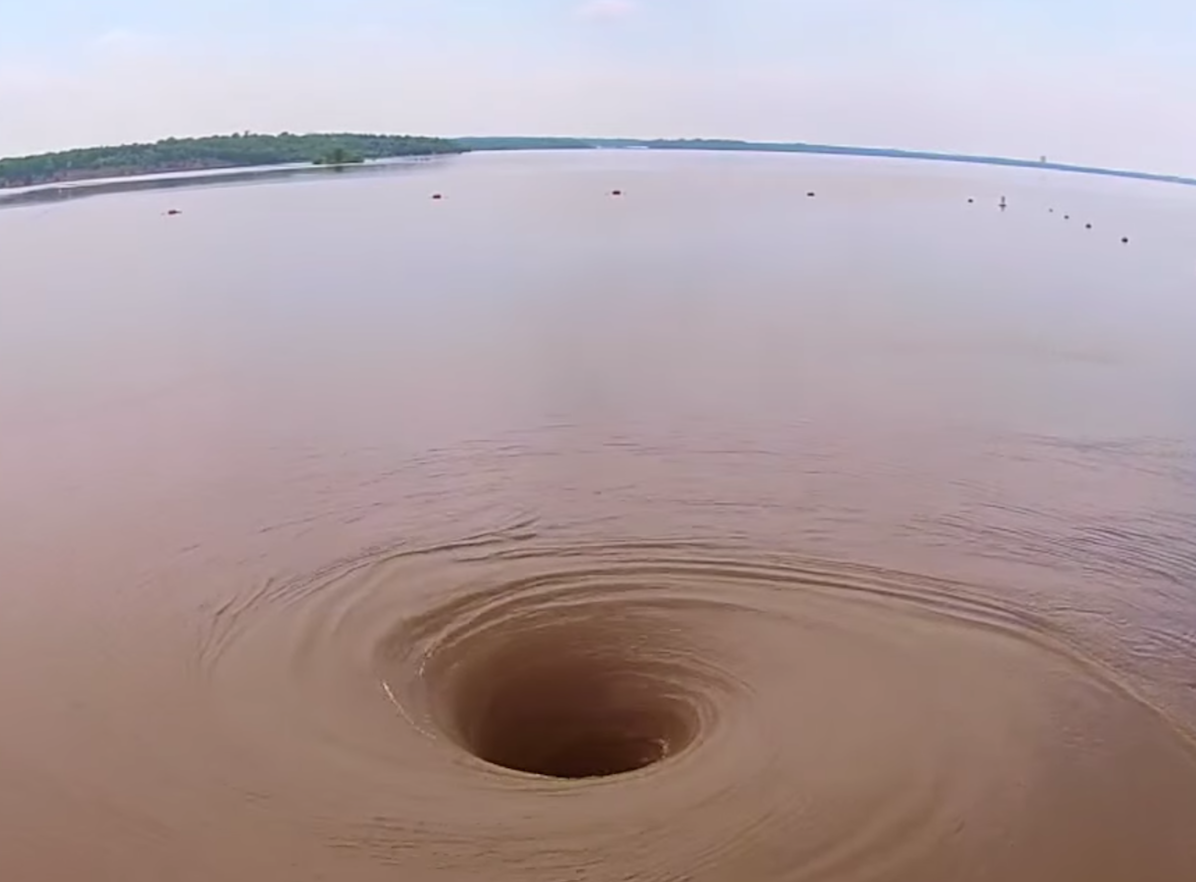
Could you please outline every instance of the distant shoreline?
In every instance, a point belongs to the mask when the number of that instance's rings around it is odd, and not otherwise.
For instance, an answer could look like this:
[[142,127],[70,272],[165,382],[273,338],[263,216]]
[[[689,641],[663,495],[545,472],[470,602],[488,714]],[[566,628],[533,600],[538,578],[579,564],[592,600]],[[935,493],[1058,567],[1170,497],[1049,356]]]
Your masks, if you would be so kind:
[[270,166],[315,164],[334,167],[372,160],[459,153],[466,149],[449,140],[429,137],[346,133],[262,135],[248,132],[238,134],[192,138],[169,138],[155,142],[79,149],[0,159],[0,190],[69,184],[89,180],[179,174],[225,169],[242,169]]
[[716,152],[755,152],[853,156],[935,161],[1047,170],[1196,186],[1196,178],[1174,175],[1045,161],[989,156],[884,148],[829,145],[798,142],[766,142],[712,139],[602,139],[495,137],[462,137],[453,140],[470,151],[549,149],[615,149],[692,150]]
[[[530,137],[464,137],[448,139],[374,135],[243,135],[195,139],[170,139],[151,144],[71,151],[0,160],[0,207],[50,201],[117,191],[154,189],[291,176],[310,171],[330,170],[318,160],[332,147],[350,145],[364,161],[352,171],[380,170],[392,166],[387,160],[428,158],[474,152],[502,152],[560,150],[651,150],[801,154],[903,159],[1043,170],[1192,186],[1196,186],[1196,178],[1174,175],[1024,159],[911,150],[802,143],[701,139],[642,139]],[[158,164],[112,165],[114,158],[138,154],[161,155],[172,157]],[[182,161],[179,156],[214,144],[226,152]],[[66,170],[39,178],[28,173],[28,168],[51,167],[66,162]],[[252,161],[236,163],[236,152],[252,145],[257,148]],[[93,165],[79,164],[79,159],[92,161]]]

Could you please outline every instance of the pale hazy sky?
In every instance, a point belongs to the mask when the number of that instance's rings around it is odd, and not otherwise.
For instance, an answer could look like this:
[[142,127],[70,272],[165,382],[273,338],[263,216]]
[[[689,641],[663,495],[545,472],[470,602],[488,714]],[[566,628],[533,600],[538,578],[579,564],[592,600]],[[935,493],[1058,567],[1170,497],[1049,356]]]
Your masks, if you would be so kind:
[[1018,156],[1196,174],[1196,0],[286,0],[0,0],[0,156],[82,145],[243,130],[274,131],[354,130],[437,134],[531,134],[731,137],[905,147]]

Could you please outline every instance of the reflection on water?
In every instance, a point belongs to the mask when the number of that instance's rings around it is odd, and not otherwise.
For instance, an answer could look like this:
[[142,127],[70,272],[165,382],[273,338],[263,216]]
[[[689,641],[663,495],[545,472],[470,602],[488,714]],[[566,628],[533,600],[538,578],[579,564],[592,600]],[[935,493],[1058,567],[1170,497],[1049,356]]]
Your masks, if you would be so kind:
[[1191,246],[1196,193],[1164,185],[876,160],[632,153],[466,157],[395,176],[316,178],[302,184],[134,193],[0,214],[0,701],[0,878],[25,880],[545,880],[1188,881],[1196,866],[1196,427]]

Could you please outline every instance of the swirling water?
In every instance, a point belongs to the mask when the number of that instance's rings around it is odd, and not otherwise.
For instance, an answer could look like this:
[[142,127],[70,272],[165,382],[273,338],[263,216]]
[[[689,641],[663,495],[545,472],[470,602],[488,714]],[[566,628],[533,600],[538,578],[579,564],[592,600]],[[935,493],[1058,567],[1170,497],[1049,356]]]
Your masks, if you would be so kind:
[[1185,882],[1196,876],[1196,762],[1196,295],[1196,191],[1034,172],[853,159],[618,153],[470,157],[382,175],[130,194],[0,212],[0,781],[0,879],[107,880],[772,880]]

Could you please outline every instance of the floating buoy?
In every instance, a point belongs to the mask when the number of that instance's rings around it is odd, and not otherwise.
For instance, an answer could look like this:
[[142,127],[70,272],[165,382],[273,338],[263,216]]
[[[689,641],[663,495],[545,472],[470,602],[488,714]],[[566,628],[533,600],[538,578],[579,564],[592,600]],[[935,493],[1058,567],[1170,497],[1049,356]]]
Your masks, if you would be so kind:
[[611,196],[616,197],[620,197],[623,195],[623,191],[619,189],[611,190]]
[[967,202],[970,204],[974,204],[974,198],[968,198]]
[[170,209],[165,213],[169,216],[175,216],[181,214],[181,210],[175,209]]
[[440,193],[434,193],[431,198],[434,200],[439,200],[443,199],[443,195]]
[[1127,237],[1122,237],[1121,241],[1124,245],[1129,243],[1129,238]]
[[1050,208],[1048,209],[1049,213],[1054,213],[1055,210],[1052,208]]
[[1085,226],[1086,229],[1092,229],[1092,224],[1090,223],[1086,223]]
[[808,198],[812,198],[816,195],[814,191],[810,191],[806,194]]
[[999,207],[1001,210],[1005,210],[1007,208],[1007,204],[1006,197],[1002,196],[1000,200]]
[[1064,219],[1066,220],[1070,220],[1070,215],[1064,215]]

